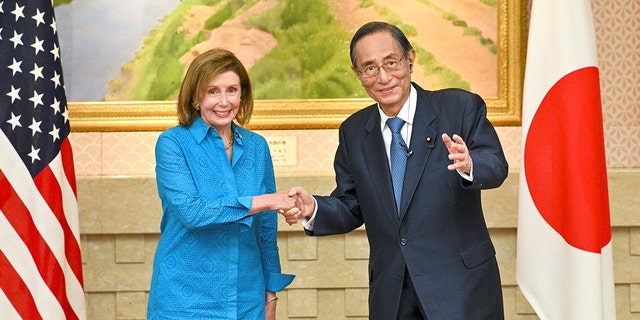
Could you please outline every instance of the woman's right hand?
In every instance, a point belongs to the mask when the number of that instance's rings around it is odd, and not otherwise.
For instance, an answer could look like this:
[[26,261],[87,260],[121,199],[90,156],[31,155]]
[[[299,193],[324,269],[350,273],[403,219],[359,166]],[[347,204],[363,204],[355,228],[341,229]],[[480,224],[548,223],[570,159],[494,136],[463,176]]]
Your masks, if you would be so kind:
[[289,196],[296,198],[296,205],[294,208],[287,210],[280,210],[277,212],[285,217],[286,222],[290,225],[297,223],[300,219],[307,218],[311,218],[315,210],[316,203],[313,197],[305,190],[301,187],[297,186],[291,188],[288,193]]
[[266,210],[283,211],[300,210],[295,206],[300,202],[297,195],[290,196],[289,192],[284,191],[271,194],[265,194],[252,197],[252,205],[250,211],[250,215]]

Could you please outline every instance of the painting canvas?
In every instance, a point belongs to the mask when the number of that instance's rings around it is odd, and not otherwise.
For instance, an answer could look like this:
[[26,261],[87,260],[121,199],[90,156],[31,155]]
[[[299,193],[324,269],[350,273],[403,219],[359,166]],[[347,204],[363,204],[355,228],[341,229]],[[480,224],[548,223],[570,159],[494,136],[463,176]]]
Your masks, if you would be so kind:
[[141,106],[141,102],[159,102],[160,107],[176,98],[184,72],[195,56],[213,47],[223,47],[235,53],[248,69],[254,86],[255,98],[265,106],[277,101],[286,108],[292,108],[286,101],[304,102],[321,100],[322,110],[326,101],[368,98],[350,67],[349,44],[352,34],[365,22],[376,20],[389,22],[401,27],[418,52],[412,79],[425,88],[432,89],[456,87],[474,91],[488,100],[505,98],[501,81],[504,76],[499,55],[505,52],[501,20],[507,5],[497,0],[396,0],[392,2],[381,0],[137,0],[122,1],[96,0],[67,0],[56,8],[67,94],[70,102],[110,102],[99,106]]

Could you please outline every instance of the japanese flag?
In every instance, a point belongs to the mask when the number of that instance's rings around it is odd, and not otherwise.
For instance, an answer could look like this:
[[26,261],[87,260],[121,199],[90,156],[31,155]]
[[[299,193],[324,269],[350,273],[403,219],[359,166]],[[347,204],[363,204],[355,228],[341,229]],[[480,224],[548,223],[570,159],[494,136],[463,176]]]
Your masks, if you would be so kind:
[[594,28],[589,0],[533,0],[532,4],[524,85],[522,130],[523,140],[521,163],[517,247],[517,280],[521,290],[541,319],[583,320],[592,319],[615,319],[615,307],[610,218],[599,78]]

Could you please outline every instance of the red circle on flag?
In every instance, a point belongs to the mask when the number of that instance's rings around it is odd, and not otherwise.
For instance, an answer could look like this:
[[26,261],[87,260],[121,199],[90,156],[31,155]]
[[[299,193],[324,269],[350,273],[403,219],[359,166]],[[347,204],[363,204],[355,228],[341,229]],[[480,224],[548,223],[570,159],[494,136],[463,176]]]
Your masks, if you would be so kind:
[[594,67],[587,67],[567,74],[552,87],[542,101],[533,118],[527,135],[524,150],[524,164],[526,180],[533,202],[544,220],[572,246],[590,252],[598,253],[611,239],[608,192],[598,69]]

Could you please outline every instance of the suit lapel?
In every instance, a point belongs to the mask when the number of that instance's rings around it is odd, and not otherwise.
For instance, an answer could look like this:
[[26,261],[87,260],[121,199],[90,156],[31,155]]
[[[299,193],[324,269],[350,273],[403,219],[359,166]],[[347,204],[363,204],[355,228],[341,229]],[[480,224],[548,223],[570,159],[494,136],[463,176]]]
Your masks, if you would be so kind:
[[418,184],[424,171],[431,152],[440,138],[436,129],[432,126],[435,116],[428,94],[416,85],[418,96],[416,107],[416,112],[414,116],[410,148],[412,152],[410,157],[407,160],[407,164],[404,181],[401,203],[401,208],[400,219],[404,217],[409,203],[414,195]]
[[389,165],[380,128],[380,119],[377,107],[372,109],[371,115],[363,126],[367,133],[362,142],[362,150],[367,168],[371,177],[371,186],[375,191],[383,206],[383,212],[388,213],[386,216],[393,225],[398,225],[398,221],[395,207],[395,203]]

